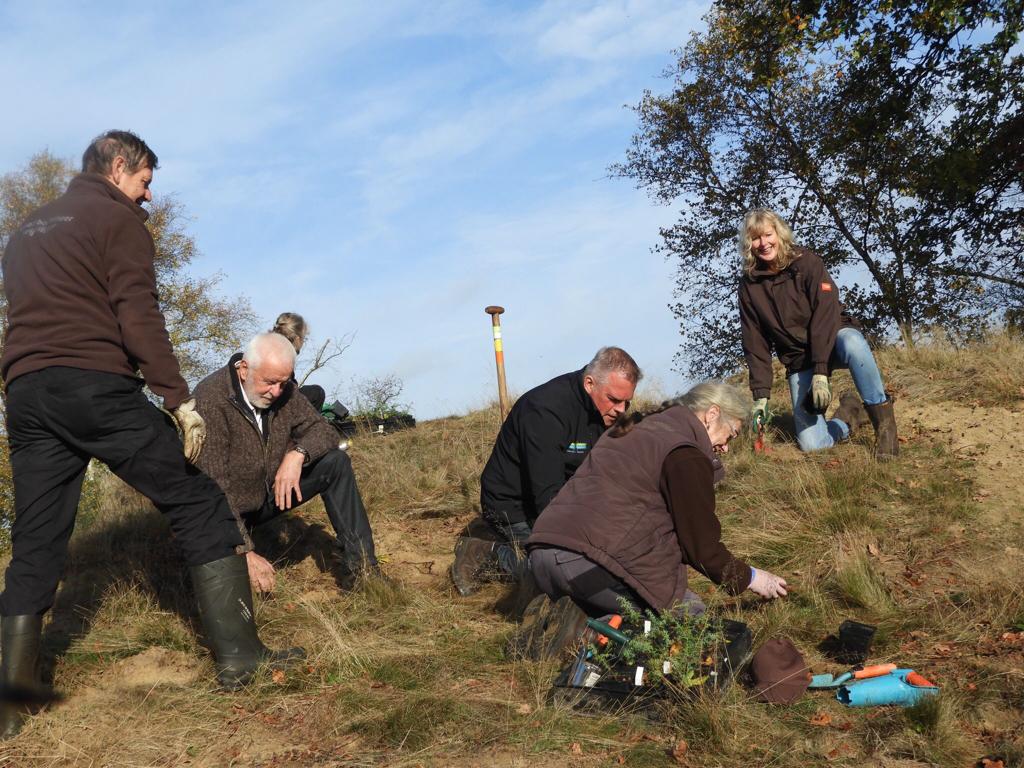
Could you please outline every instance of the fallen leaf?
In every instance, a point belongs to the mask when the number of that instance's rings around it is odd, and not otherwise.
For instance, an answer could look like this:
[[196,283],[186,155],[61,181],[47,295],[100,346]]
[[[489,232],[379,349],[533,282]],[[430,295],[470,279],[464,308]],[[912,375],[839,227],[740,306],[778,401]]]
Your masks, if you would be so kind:
[[626,759],[623,755],[619,755],[616,760],[617,764],[621,765],[625,765]]
[[574,755],[582,755],[583,751],[581,746],[579,742],[573,742],[570,747],[570,752]]
[[875,556],[879,556],[879,548],[873,543],[869,542],[867,545],[867,550],[870,555]]
[[674,761],[678,764],[685,764],[686,762],[685,756],[688,750],[688,744],[684,739],[680,739],[674,746],[670,754]]
[[914,630],[909,633],[911,637],[917,639],[921,639],[929,637],[929,635],[926,631],[920,630]]
[[977,764],[983,768],[1005,768],[1004,760],[1000,758],[992,759],[993,758],[984,757]]
[[810,724],[821,727],[826,727],[830,725],[832,721],[831,717],[828,713],[822,712],[818,712],[809,719]]
[[286,673],[282,670],[274,670],[271,677],[273,682],[278,685],[283,685],[286,679]]
[[524,715],[532,713],[532,709],[531,704],[525,703],[520,705],[517,709],[518,714]]
[[949,645],[943,644],[936,644],[933,648],[934,653],[939,656],[948,656],[952,654],[952,649]]
[[969,683],[965,686],[967,690],[972,692],[977,690],[977,685],[973,683]]

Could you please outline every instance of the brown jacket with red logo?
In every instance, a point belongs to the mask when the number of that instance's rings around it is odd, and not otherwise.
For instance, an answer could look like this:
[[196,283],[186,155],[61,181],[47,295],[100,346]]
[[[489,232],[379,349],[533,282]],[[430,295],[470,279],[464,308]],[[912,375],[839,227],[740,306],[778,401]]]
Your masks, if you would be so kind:
[[748,275],[744,274],[739,283],[739,303],[743,349],[749,372],[749,385],[755,399],[769,396],[772,382],[772,350],[776,353],[789,374],[811,369],[817,374],[829,375],[831,371],[829,363],[837,334],[841,327],[856,327],[856,323],[843,310],[836,285],[826,270],[821,258],[808,249],[796,247],[793,260],[788,267],[778,272],[757,267]]
[[[603,434],[582,465],[536,521],[527,547],[550,546],[581,553],[626,583],[655,610],[664,610],[682,600],[688,584],[686,566],[692,566],[733,593],[741,592],[750,582],[750,567],[732,556],[720,541],[721,528],[714,513],[714,456],[707,430],[687,407],[678,405],[647,417],[621,438]],[[673,487],[675,479],[665,476],[680,470],[702,486],[686,489]],[[694,472],[685,467],[693,453],[699,466]],[[700,523],[684,519],[689,511],[698,515]],[[690,505],[692,499],[701,499],[700,509]]]
[[3,254],[4,287],[8,301],[7,327],[0,369],[6,385],[22,374],[54,366],[64,366],[133,376],[140,370],[149,388],[172,410],[188,397],[188,387],[181,374],[158,302],[154,265],[155,247],[145,224],[149,214],[100,174],[86,173],[74,178],[63,196],[33,212],[9,240]]

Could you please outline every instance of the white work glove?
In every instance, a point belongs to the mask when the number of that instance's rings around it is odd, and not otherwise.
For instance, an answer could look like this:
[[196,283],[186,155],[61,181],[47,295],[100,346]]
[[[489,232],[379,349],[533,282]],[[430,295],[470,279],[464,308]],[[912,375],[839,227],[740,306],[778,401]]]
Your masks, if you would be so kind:
[[812,378],[812,400],[815,410],[820,413],[824,413],[830,403],[832,398],[828,376],[820,374],[815,374]]
[[786,588],[787,584],[785,580],[767,571],[758,569],[751,567],[752,578],[748,588],[755,593],[764,598],[771,599],[787,595]]
[[199,458],[206,435],[205,421],[196,410],[196,402],[194,398],[190,398],[170,412],[181,432],[184,446],[184,453],[187,460],[194,464]]
[[768,402],[769,398],[765,397],[754,400],[751,412],[752,423],[755,430],[761,425],[767,426],[770,420],[770,413],[768,407]]

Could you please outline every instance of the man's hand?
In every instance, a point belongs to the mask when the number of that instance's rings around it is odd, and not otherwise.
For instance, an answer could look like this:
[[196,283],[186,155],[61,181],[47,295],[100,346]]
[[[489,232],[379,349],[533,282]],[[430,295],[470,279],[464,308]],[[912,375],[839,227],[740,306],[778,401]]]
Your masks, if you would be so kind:
[[830,403],[832,398],[828,376],[820,374],[815,374],[812,378],[812,400],[815,410],[819,413],[824,413]]
[[196,402],[194,398],[190,398],[182,403],[175,409],[170,412],[181,431],[184,447],[184,453],[187,460],[194,464],[199,458],[206,435],[205,421],[196,410]]
[[755,568],[751,568],[752,574],[752,578],[748,588],[762,597],[768,599],[773,599],[787,594],[787,584],[785,580],[767,571]]
[[306,456],[298,451],[292,450],[287,453],[283,459],[276,474],[274,484],[275,502],[278,509],[290,509],[292,501],[293,490],[299,503],[303,502],[300,487],[301,472]]
[[755,430],[761,425],[767,426],[770,420],[770,412],[768,406],[768,397],[755,399],[751,412],[752,424]]
[[263,593],[268,593],[273,591],[276,579],[273,566],[266,559],[251,550],[245,554],[249,577],[252,588],[257,591]]

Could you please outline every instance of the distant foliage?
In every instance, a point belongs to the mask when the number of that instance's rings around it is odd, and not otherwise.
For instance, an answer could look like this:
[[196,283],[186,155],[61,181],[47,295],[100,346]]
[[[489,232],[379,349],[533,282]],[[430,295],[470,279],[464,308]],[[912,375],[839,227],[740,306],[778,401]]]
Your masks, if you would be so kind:
[[410,407],[398,401],[404,388],[404,383],[396,374],[387,375],[359,380],[354,385],[354,414],[357,418],[376,419],[385,419],[401,415],[407,414]]
[[678,263],[675,312],[683,337],[678,359],[688,373],[705,378],[735,369],[740,357],[736,287],[738,278],[737,227],[745,212],[756,207],[774,208],[792,223],[798,242],[817,251],[833,273],[852,266],[859,283],[843,280],[843,299],[875,337],[897,332],[911,341],[922,325],[940,325],[959,337],[971,337],[991,321],[1019,319],[1024,302],[1022,179],[1024,170],[1024,58],[1018,45],[1024,18],[1021,0],[973,2],[958,0],[719,0],[707,17],[707,30],[691,37],[668,74],[673,86],[666,94],[646,93],[636,108],[641,123],[625,162],[613,169],[664,202],[681,205],[677,223],[662,230],[661,252]]

